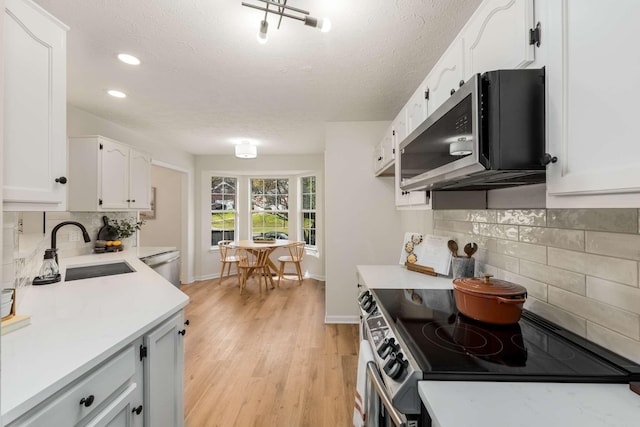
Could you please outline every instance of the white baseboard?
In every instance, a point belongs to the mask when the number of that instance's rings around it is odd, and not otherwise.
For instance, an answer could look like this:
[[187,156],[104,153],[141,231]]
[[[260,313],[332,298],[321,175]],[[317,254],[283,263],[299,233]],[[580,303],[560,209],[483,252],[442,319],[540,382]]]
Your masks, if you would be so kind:
[[325,281],[325,276],[315,275],[311,275],[305,276],[319,281]]
[[358,324],[360,320],[358,315],[342,316],[326,315],[325,318],[325,324]]
[[196,277],[195,280],[196,281],[201,281],[215,279],[220,277],[220,274],[218,273],[216,274],[212,274],[201,276]]

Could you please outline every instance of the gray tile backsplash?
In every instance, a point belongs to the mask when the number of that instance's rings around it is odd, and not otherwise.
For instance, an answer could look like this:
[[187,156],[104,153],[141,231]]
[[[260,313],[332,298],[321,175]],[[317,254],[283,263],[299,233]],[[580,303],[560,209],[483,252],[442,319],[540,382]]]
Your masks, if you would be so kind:
[[525,306],[574,332],[640,363],[640,217],[638,209],[554,209],[502,210],[491,209],[485,211],[446,210],[434,211],[434,234],[452,237],[461,246],[474,240],[481,248],[475,256],[477,260],[476,272],[492,273],[499,278],[521,284],[528,289],[529,297]]

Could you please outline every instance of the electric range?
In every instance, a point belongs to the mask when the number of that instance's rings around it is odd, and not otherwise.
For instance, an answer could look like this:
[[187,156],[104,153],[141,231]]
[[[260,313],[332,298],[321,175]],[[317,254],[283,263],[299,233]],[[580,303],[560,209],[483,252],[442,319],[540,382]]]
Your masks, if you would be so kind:
[[452,290],[436,289],[371,289],[358,296],[363,316],[363,331],[374,351],[375,360],[393,405],[404,414],[420,413],[419,396],[416,401],[417,382],[421,380],[560,382],[627,383],[640,380],[640,366],[525,309],[518,324],[506,325],[493,325],[473,320],[458,312]]

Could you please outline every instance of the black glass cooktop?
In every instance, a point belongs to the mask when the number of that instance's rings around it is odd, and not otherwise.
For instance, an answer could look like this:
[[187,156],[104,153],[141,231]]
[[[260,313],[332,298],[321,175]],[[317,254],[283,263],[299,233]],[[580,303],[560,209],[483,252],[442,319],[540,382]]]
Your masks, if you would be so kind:
[[640,380],[640,366],[576,335],[526,310],[518,323],[511,325],[491,325],[468,318],[457,311],[452,290],[415,290],[375,289],[374,293],[377,300],[392,322],[422,371],[425,379],[464,380],[535,381],[589,382],[625,382]]

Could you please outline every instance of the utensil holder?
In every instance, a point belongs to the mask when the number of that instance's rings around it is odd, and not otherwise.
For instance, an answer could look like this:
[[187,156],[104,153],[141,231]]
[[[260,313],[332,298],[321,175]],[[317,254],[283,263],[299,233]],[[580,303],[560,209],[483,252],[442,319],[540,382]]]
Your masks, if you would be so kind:
[[455,257],[451,259],[452,268],[452,272],[453,278],[468,277],[474,277],[475,271],[475,258]]

